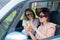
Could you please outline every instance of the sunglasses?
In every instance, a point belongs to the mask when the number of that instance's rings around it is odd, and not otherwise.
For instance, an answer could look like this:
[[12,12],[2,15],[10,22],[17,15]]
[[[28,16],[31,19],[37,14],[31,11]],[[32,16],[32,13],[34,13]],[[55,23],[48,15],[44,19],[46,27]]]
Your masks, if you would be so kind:
[[26,14],[26,16],[32,15],[32,13],[28,13],[30,14]]
[[44,14],[44,16],[42,15],[38,16],[41,18],[46,17]]

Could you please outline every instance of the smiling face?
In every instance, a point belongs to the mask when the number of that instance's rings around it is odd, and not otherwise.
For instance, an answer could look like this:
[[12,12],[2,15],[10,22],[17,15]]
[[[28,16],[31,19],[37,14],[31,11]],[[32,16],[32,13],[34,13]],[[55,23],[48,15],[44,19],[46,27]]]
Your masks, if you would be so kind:
[[43,12],[42,11],[39,15],[39,18],[40,22],[46,22],[48,20],[48,16],[47,18]]
[[33,19],[33,13],[29,11],[26,11],[26,15],[29,20]]

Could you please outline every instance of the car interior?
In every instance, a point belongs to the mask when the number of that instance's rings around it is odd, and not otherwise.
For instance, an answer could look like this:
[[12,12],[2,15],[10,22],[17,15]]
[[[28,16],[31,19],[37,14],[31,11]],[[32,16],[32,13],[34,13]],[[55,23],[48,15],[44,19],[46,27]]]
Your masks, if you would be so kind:
[[[52,22],[56,24],[56,31],[55,31],[55,36],[54,37],[50,37],[42,40],[55,40],[56,38],[60,38],[60,2],[57,1],[33,1],[31,0],[29,1],[27,0],[27,1],[24,1],[18,4],[12,8],[12,10],[9,11],[9,12],[7,12],[9,14],[4,16],[4,18],[2,18],[2,21],[0,21],[0,27],[1,29],[0,30],[1,31],[0,34],[1,36],[0,37],[1,40],[4,40],[6,36],[10,33],[14,32],[14,31],[21,32],[24,30],[24,27],[22,26],[23,18],[24,17],[24,11],[25,11],[25,9],[30,8],[34,11],[36,18],[38,18],[38,16],[36,14],[35,10],[36,8],[47,7],[51,10],[51,14],[50,14],[51,16],[50,16],[50,22]],[[22,10],[24,10],[22,11]],[[30,2],[31,1],[31,2]],[[29,2],[29,3],[28,2]],[[6,18],[5,17],[6,17]]]
[[[51,12],[50,16],[51,14],[50,22],[52,22],[58,25],[56,27],[55,36],[56,36],[60,35],[60,12],[58,10],[55,10],[51,11]],[[19,20],[19,22],[16,27],[15,30],[15,31],[19,31],[20,32],[24,29],[22,25],[23,20]],[[20,27],[21,27],[21,28],[20,29]]]

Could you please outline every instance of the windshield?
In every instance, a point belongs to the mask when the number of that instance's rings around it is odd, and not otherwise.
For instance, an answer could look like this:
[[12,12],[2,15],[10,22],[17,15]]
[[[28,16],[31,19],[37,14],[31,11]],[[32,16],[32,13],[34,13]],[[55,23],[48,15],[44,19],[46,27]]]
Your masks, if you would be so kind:
[[[25,1],[23,0],[11,0],[10,2],[3,7],[0,11],[0,21],[12,8],[22,1]],[[4,0],[4,2],[5,2],[5,1]],[[13,4],[13,2],[14,2],[14,3]],[[3,10],[4,10],[4,11],[3,12]]]
[[9,2],[12,0],[0,0],[0,10]]

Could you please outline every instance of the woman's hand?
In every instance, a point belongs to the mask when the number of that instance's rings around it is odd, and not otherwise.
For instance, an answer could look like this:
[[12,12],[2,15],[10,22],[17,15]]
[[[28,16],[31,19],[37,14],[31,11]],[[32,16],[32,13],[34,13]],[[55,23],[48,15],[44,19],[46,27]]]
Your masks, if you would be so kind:
[[32,29],[34,30],[37,29],[33,22],[30,23],[32,24],[30,24]]
[[25,29],[26,32],[29,36],[29,32],[33,31],[32,30],[31,26],[26,26]]
[[25,26],[25,30],[28,35],[33,39],[31,40],[36,40],[35,36],[31,33],[32,29],[32,27],[31,26],[27,26],[26,28]]

